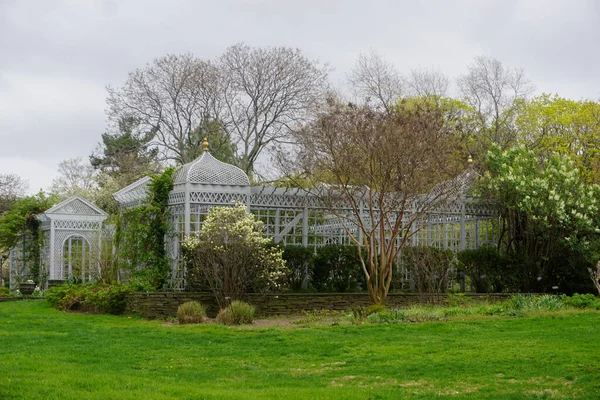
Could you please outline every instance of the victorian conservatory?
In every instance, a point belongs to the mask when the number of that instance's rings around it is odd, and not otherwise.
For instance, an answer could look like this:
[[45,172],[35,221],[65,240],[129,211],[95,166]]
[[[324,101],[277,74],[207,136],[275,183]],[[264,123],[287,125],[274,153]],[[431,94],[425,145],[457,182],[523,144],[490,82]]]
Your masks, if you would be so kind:
[[[334,212],[321,201],[320,197],[307,190],[264,186],[252,186],[249,177],[239,168],[215,159],[208,151],[206,142],[203,154],[195,160],[180,167],[176,174],[168,204],[173,234],[167,238],[167,250],[172,262],[171,289],[182,290],[185,284],[185,270],[179,251],[183,238],[198,231],[210,207],[245,203],[250,211],[264,223],[265,234],[273,238],[276,243],[314,248],[328,244],[351,244],[348,232],[357,231],[357,227],[344,226],[339,212]],[[39,216],[44,237],[42,264],[40,268],[47,280],[62,280],[77,276],[84,280],[91,279],[100,273],[104,256],[111,248],[111,227],[103,225],[107,215],[84,198],[74,197],[59,204]],[[493,242],[493,226],[498,218],[494,209],[469,197],[467,188],[477,174],[469,169],[459,177],[464,187],[453,196],[430,212],[413,227],[415,231],[411,238],[410,245],[424,245],[455,250],[474,248]],[[150,178],[146,176],[112,195],[123,209],[140,205],[146,197]],[[17,276],[27,268],[19,263],[20,249],[11,249],[11,272]],[[338,211],[344,212],[344,204],[340,204]]]

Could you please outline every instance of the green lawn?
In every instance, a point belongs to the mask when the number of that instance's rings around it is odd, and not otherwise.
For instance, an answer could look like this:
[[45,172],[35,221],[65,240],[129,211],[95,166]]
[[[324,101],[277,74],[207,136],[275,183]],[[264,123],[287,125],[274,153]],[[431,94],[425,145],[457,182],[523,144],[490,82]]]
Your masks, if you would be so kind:
[[522,318],[492,318],[464,321],[323,327],[232,328],[214,325],[164,326],[162,322],[115,316],[66,314],[52,309],[43,301],[0,302],[0,399],[217,399],[366,399],[437,398],[442,397],[482,399],[567,398],[600,399],[600,312],[564,312],[550,316]]

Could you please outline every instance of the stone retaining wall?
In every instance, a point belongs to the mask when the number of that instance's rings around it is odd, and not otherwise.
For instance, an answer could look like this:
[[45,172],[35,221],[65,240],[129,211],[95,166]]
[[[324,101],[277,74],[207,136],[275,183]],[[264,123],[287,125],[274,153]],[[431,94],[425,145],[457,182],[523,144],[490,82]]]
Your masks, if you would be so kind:
[[[367,306],[371,304],[368,293],[288,293],[284,294],[261,296],[249,294],[244,300],[256,307],[259,315],[290,315],[297,314],[303,311],[320,310],[324,309],[341,311],[354,309],[363,306]],[[151,319],[174,317],[180,304],[190,301],[198,301],[207,307],[207,314],[214,317],[218,311],[214,297],[209,293],[177,292],[158,292],[156,293],[135,293],[126,296],[126,313],[135,314]],[[407,293],[394,293],[388,295],[386,303],[388,307],[403,307],[422,302],[419,294]],[[465,294],[471,299],[480,301],[489,300],[505,300],[510,294]],[[441,301],[447,296],[442,295]]]

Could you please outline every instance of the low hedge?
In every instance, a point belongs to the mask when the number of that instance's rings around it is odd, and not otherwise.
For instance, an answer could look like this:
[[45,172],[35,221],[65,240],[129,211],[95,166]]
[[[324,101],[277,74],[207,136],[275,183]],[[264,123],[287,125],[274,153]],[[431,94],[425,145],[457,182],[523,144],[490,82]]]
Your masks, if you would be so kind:
[[65,311],[73,310],[102,313],[119,314],[124,313],[125,307],[125,295],[136,291],[137,286],[128,284],[95,282],[91,284],[67,284],[54,287],[47,290],[45,297],[52,306],[60,310]]

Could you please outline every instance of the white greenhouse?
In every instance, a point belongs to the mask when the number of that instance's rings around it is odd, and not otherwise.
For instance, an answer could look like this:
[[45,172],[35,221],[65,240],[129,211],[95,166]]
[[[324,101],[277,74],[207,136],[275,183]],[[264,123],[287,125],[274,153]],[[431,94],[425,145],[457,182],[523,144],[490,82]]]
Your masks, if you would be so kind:
[[[348,233],[357,227],[342,226],[343,221],[334,216],[345,212],[343,204],[334,213],[315,195],[305,190],[251,185],[249,178],[240,168],[217,160],[206,150],[197,159],[180,167],[175,176],[173,188],[169,195],[169,206],[173,235],[168,238],[167,250],[172,260],[171,289],[182,290],[185,284],[185,269],[179,255],[179,246],[184,237],[197,232],[211,207],[226,206],[241,202],[264,223],[265,233],[273,238],[275,242],[314,248],[333,243],[350,244]],[[97,277],[101,272],[106,253],[111,251],[111,228],[103,225],[108,215],[82,197],[74,197],[55,206],[39,216],[44,237],[41,270],[44,281],[58,281],[76,277],[84,281]],[[493,243],[493,225],[497,220],[496,209],[467,196],[468,187],[476,175],[471,169],[459,177],[464,187],[456,195],[426,214],[414,228],[415,232],[411,239],[411,245],[423,245],[460,250]],[[123,209],[140,205],[146,197],[150,178],[146,176],[112,195]],[[11,282],[27,273],[27,265],[19,260],[22,252],[18,247],[11,250]]]

